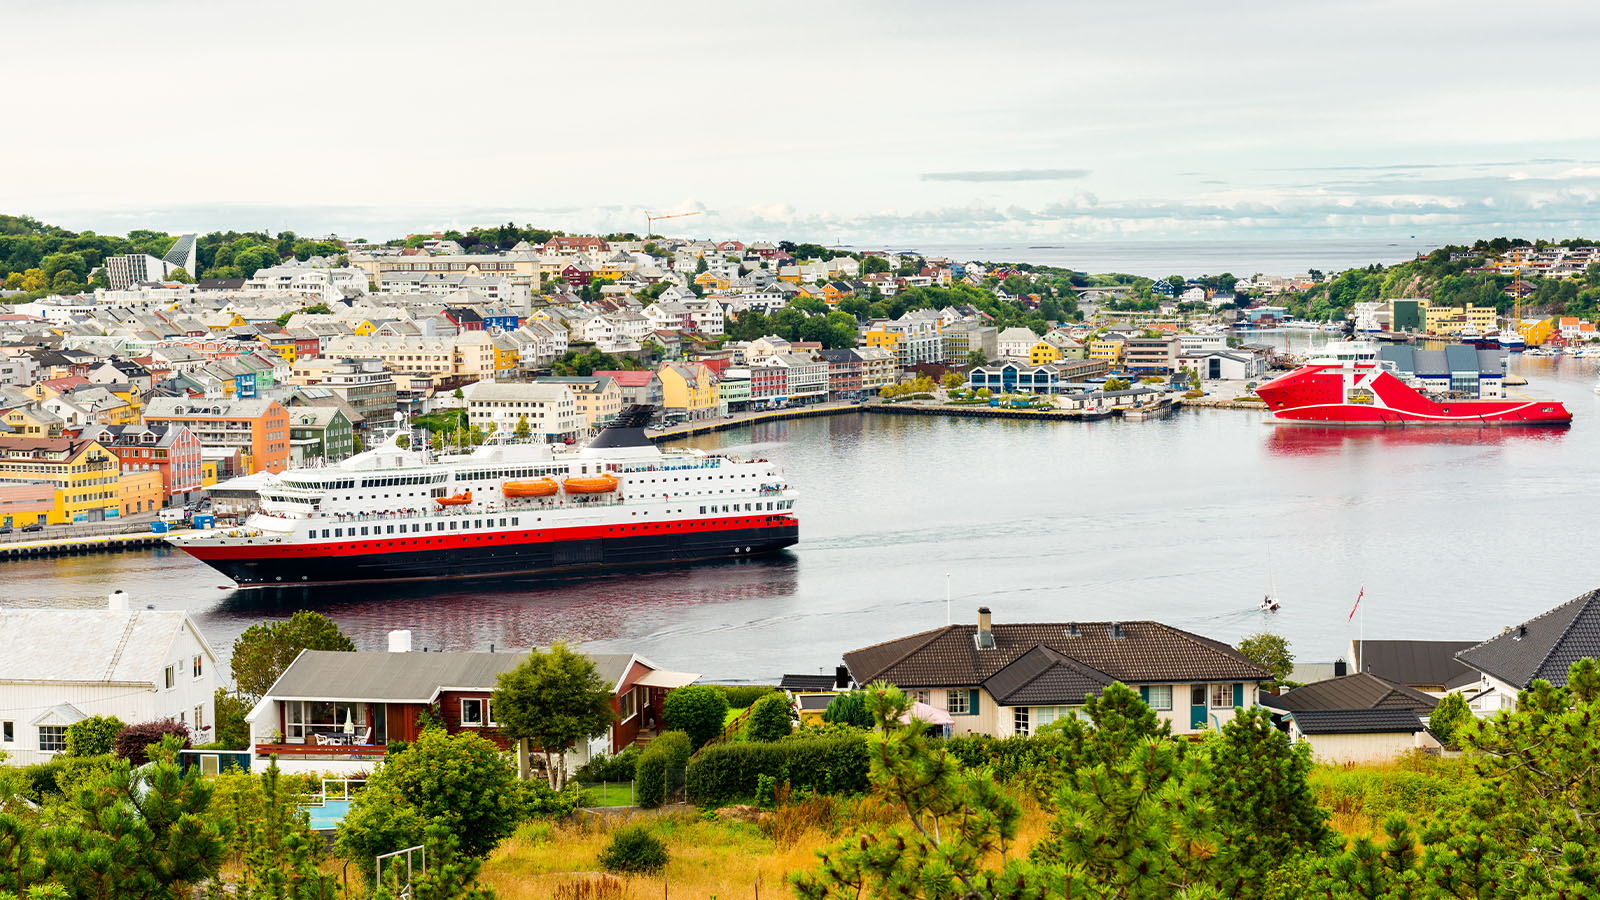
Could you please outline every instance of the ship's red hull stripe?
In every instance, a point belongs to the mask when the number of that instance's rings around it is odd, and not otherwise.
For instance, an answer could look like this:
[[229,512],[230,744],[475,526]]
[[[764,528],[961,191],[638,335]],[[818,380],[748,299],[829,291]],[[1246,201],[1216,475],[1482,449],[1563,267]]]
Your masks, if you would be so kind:
[[[798,523],[793,515],[765,515],[566,527],[473,532],[438,532],[388,536],[319,540],[315,543],[263,543],[223,546],[179,544],[180,548],[200,560],[298,558],[420,552],[571,541],[639,537],[653,535],[709,532],[766,527],[787,527]],[[366,526],[383,528],[390,524],[385,522]],[[342,527],[348,530],[352,526],[329,524],[328,528]]]

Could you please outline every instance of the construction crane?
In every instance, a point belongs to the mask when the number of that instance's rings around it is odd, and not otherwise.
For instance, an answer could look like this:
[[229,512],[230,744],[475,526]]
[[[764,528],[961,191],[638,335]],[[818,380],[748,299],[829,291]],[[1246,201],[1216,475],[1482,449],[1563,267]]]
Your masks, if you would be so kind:
[[1523,294],[1522,277],[1522,270],[1523,264],[1521,248],[1516,248],[1513,252],[1512,262],[1514,269],[1513,297],[1514,301],[1514,329],[1520,332],[1522,328],[1522,298]]
[[646,239],[654,235],[653,227],[655,221],[676,218],[703,215],[702,211],[687,212],[668,214],[653,214],[646,210],[647,224],[647,228]]

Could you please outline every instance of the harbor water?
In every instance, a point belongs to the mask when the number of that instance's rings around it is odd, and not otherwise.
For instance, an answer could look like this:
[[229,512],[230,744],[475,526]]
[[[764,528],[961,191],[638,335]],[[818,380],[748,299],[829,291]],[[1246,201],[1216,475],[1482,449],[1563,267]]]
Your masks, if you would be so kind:
[[[417,649],[518,650],[564,637],[599,651],[637,651],[662,666],[728,680],[770,680],[786,672],[831,671],[845,650],[974,616],[986,604],[997,622],[1154,619],[1228,642],[1265,629],[1285,635],[1299,660],[1332,660],[1363,625],[1368,638],[1479,639],[1600,585],[1600,569],[1585,563],[1584,541],[1600,530],[1600,406],[1592,359],[1519,359],[1513,367],[1531,380],[1526,390],[1566,401],[1576,418],[1571,429],[1332,429],[1268,424],[1256,411],[1197,410],[1145,422],[1046,423],[851,414],[746,427],[688,440],[692,447],[778,459],[800,494],[801,544],[777,557],[679,568],[513,581],[236,592],[221,575],[173,550],[0,563],[8,604],[88,607],[120,587],[140,604],[189,610],[221,654],[248,625],[310,607],[333,618],[364,649],[382,649],[388,629],[411,628]],[[1283,609],[1267,615],[1256,606],[1274,582]],[[1363,587],[1362,613],[1350,621],[1352,602]]]

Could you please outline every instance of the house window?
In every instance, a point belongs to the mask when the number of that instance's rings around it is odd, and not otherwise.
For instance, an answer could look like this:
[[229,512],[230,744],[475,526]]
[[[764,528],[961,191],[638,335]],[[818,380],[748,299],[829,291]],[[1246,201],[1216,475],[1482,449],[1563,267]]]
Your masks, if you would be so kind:
[[931,691],[927,689],[914,689],[906,692],[913,701],[931,705]]
[[1016,707],[1014,710],[1014,733],[1020,735],[1027,735],[1030,733],[1029,728],[1030,721],[1029,708],[1025,707]]
[[39,751],[52,753],[64,751],[67,727],[58,725],[42,725],[38,727],[39,738],[38,747]]
[[1234,692],[1231,684],[1213,684],[1210,689],[1211,693],[1210,707],[1215,708],[1232,708],[1234,704]]
[[1172,686],[1168,685],[1149,686],[1147,690],[1149,707],[1154,710],[1172,710]]
[[1193,685],[1191,688],[1191,706],[1202,706],[1206,705],[1206,693],[1204,685]]
[[953,715],[964,715],[969,714],[969,693],[965,690],[953,690],[947,690],[947,712]]
[[169,665],[164,669],[165,683],[165,688],[170,689],[175,688],[176,677],[175,673],[176,671],[176,665]]
[[0,722],[0,742],[9,744],[15,742],[15,727],[13,721]]
[[461,701],[461,727],[482,727],[485,723],[484,707],[486,703],[484,699],[464,698]]
[[205,727],[203,714],[204,710],[204,706],[196,706],[193,710],[193,717],[194,727],[196,731],[202,731]]
[[293,743],[305,742],[310,735],[342,733],[346,722],[350,722],[353,730],[359,735],[368,724],[361,704],[339,701],[285,701],[286,739]]
[[194,678],[200,678],[203,674],[203,663],[201,655],[194,655],[192,661],[192,673]]
[[619,721],[626,721],[638,714],[638,692],[636,689],[628,691],[620,696]]

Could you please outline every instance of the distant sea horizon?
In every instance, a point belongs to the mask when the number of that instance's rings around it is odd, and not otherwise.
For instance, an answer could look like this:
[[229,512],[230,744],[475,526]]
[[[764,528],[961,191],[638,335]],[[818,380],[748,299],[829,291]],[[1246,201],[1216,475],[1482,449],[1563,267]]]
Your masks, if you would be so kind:
[[1176,275],[1191,277],[1229,273],[1241,277],[1259,273],[1271,276],[1290,276],[1314,269],[1328,273],[1375,264],[1393,265],[1438,248],[1449,241],[1404,235],[1393,238],[1312,239],[1288,240],[1083,241],[1033,244],[1016,241],[998,241],[991,243],[909,244],[884,246],[846,245],[851,250],[881,249],[904,251],[964,261],[1024,263],[1062,267],[1093,274],[1122,273],[1154,278]]

